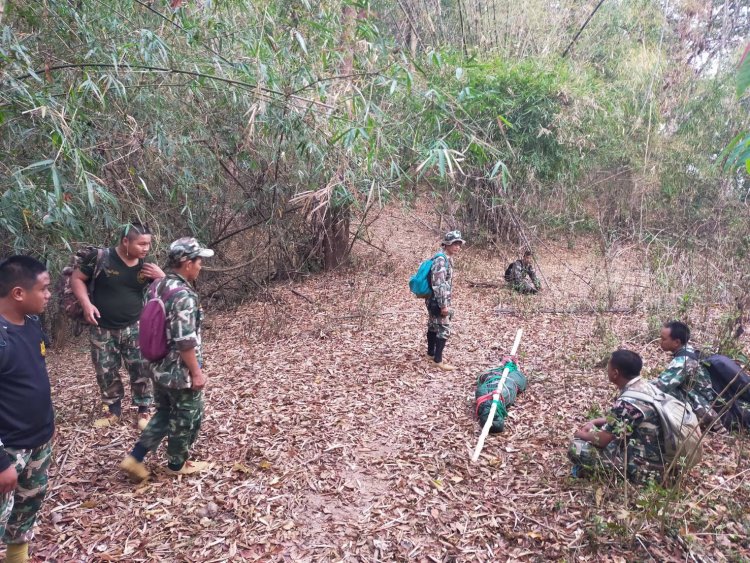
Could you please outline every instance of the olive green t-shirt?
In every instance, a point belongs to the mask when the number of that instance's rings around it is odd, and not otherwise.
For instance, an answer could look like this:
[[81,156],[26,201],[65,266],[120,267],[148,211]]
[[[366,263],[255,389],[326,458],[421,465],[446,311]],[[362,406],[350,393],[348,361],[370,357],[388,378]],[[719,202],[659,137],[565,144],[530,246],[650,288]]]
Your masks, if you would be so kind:
[[[142,275],[143,260],[139,260],[135,266],[129,267],[121,259],[114,248],[110,248],[104,258],[105,266],[95,281],[92,302],[99,312],[101,316],[98,321],[99,327],[107,329],[122,329],[132,324],[138,320],[144,305],[144,294],[151,282]],[[95,256],[91,261],[81,265],[81,273],[90,278],[93,274],[96,261]]]

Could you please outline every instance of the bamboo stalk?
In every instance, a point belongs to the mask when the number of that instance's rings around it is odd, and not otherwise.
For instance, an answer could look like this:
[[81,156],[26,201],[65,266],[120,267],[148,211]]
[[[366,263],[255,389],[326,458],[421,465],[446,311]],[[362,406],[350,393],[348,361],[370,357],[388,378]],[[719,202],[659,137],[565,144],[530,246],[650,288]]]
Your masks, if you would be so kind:
[[[504,384],[507,378],[510,369],[507,363],[495,393],[493,393],[491,406],[489,414],[482,431],[472,458],[472,462],[476,462],[480,455],[493,422],[497,407],[497,402],[499,399]],[[511,356],[514,356],[518,349],[524,329],[518,328],[511,352]]]

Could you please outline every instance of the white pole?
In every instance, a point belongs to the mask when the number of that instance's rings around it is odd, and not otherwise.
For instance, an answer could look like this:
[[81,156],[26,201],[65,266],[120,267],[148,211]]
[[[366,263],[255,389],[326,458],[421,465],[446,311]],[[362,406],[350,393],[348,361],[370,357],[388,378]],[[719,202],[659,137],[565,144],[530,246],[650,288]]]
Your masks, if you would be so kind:
[[[506,366],[503,371],[501,379],[497,386],[496,392],[492,395],[492,402],[489,414],[482,431],[472,458],[472,462],[476,462],[480,455],[493,422],[495,413],[497,408],[497,404],[504,384],[510,369],[506,362]],[[511,356],[515,356],[517,352],[524,329],[519,328],[517,332],[511,352]]]

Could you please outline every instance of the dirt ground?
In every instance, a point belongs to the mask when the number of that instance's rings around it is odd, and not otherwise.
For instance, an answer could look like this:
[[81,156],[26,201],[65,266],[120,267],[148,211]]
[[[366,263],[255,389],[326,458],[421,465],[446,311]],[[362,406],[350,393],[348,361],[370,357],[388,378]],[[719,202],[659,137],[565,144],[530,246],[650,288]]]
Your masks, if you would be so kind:
[[[33,546],[35,561],[550,561],[742,561],[750,557],[748,438],[711,434],[704,459],[676,492],[634,490],[619,482],[571,480],[565,450],[575,428],[610,404],[615,390],[608,385],[601,362],[621,344],[641,353],[651,376],[669,361],[652,340],[661,320],[655,306],[665,301],[648,277],[635,248],[612,249],[605,258],[595,243],[548,239],[536,245],[536,257],[548,285],[539,297],[515,296],[502,287],[476,287],[500,282],[506,263],[518,250],[500,242],[492,251],[468,244],[456,262],[455,324],[445,357],[460,368],[449,374],[433,369],[423,354],[426,317],[424,303],[409,294],[407,279],[438,246],[436,220],[424,210],[387,207],[372,226],[370,244],[356,243],[352,268],[273,287],[261,299],[231,312],[208,311],[204,334],[207,386],[205,419],[193,456],[214,464],[205,475],[173,479],[159,470],[165,464],[163,447],[146,460],[155,478],[135,487],[116,468],[137,439],[134,410],[126,413],[126,424],[102,430],[90,426],[100,409],[93,371],[83,339],[48,355],[58,427],[50,488]],[[525,329],[519,355],[531,384],[512,409],[504,433],[489,437],[479,463],[469,462],[479,431],[466,398],[472,396],[476,376],[508,352],[518,327]],[[699,341],[709,337],[718,312],[710,307],[689,312]]]

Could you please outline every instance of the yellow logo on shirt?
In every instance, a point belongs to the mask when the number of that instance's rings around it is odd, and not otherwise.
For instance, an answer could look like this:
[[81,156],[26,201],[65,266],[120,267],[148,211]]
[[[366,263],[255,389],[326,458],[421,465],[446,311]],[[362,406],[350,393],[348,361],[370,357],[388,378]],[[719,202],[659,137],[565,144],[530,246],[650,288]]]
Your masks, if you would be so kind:
[[40,341],[40,352],[42,357],[45,357],[46,355],[46,347],[44,341]]

